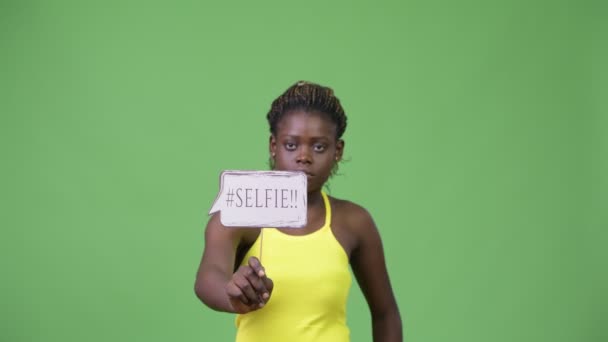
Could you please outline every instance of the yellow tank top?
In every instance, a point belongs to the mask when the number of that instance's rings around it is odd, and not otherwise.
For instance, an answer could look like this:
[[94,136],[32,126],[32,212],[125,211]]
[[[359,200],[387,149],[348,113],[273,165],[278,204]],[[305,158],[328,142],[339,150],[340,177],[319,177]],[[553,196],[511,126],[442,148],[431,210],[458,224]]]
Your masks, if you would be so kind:
[[236,342],[340,342],[349,341],[349,330],[346,324],[346,303],[351,283],[348,258],[344,250],[334,236],[330,226],[331,218],[331,208],[327,195],[322,191],[326,212],[324,226],[309,235],[295,236],[285,234],[274,228],[263,228],[259,236],[243,259],[245,265],[250,256],[260,257],[260,246],[262,249],[261,262],[274,284],[273,292],[269,301],[262,309],[237,316],[236,321],[237,331]]

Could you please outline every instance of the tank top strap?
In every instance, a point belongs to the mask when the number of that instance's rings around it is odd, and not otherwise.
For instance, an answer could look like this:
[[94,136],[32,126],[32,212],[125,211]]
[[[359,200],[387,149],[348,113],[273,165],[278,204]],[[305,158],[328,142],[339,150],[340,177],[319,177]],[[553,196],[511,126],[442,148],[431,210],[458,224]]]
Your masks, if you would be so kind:
[[332,214],[331,207],[328,196],[327,195],[324,191],[321,191],[322,196],[324,201],[325,209],[325,219],[324,228],[330,227],[331,219]]

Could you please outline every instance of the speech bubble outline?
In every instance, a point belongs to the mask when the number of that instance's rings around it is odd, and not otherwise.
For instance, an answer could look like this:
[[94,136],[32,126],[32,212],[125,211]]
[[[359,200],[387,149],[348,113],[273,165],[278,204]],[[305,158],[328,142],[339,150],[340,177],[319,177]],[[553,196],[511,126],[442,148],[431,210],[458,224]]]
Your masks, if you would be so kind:
[[227,227],[246,227],[253,228],[266,227],[289,228],[303,228],[307,222],[307,177],[305,173],[300,171],[260,171],[226,170],[220,174],[220,187],[219,192],[210,210],[209,215],[220,211],[220,222]]

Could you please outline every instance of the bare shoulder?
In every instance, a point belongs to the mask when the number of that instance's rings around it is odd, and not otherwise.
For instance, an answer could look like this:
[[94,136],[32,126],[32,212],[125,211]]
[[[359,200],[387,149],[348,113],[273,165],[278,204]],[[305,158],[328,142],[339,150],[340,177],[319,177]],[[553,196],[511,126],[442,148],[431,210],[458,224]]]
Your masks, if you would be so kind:
[[360,205],[351,201],[343,199],[339,199],[334,197],[330,197],[331,201],[333,215],[335,220],[345,224],[352,229],[358,230],[375,228],[375,224],[371,215],[367,209]]
[[332,229],[337,239],[342,245],[350,259],[356,251],[370,238],[378,235],[377,229],[372,217],[368,210],[362,206],[351,201],[347,200],[330,197],[332,209]]

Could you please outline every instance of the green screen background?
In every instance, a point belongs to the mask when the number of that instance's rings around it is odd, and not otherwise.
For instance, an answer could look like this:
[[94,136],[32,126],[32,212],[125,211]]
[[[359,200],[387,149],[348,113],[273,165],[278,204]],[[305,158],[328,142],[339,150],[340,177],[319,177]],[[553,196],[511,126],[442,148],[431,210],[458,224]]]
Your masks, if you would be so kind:
[[[372,213],[382,235],[391,279],[403,318],[406,341],[606,341],[608,337],[608,233],[608,93],[607,5],[601,1],[404,1],[387,2],[313,1],[224,2],[24,1],[0,1],[0,144],[1,148],[0,341],[231,341],[234,335],[233,316],[210,311],[195,298],[192,285],[202,250],[206,216],[218,189],[219,173],[225,169],[267,169],[268,128],[264,118],[271,101],[295,81],[302,79],[333,86],[349,117],[342,175],[331,180],[331,194],[363,205]],[[353,341],[371,341],[370,314],[358,287],[354,284],[348,304],[348,318]]]

